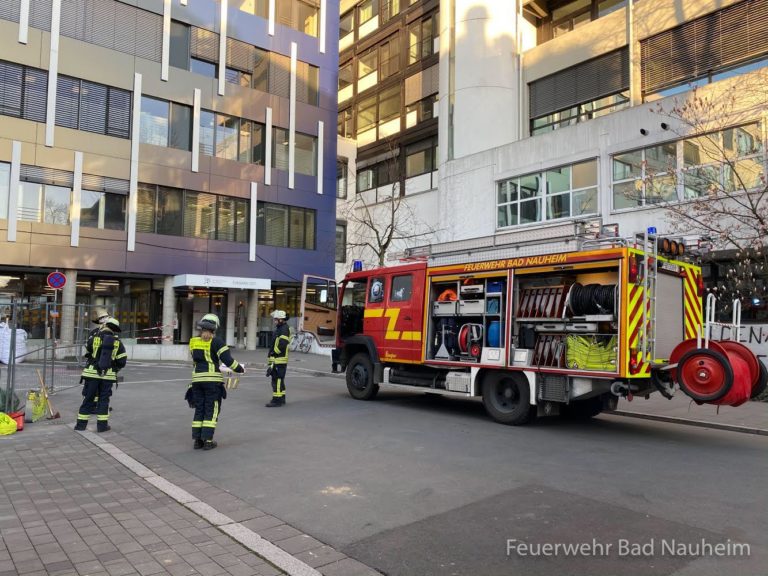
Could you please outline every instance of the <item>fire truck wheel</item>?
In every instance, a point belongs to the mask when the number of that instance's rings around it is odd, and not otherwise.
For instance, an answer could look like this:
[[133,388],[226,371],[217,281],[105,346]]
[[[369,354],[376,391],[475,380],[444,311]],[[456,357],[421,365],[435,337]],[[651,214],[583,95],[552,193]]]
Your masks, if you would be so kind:
[[525,424],[530,420],[532,413],[532,408],[530,404],[530,392],[527,380],[522,374],[493,372],[486,375],[483,381],[482,390],[482,398],[484,406],[489,415],[499,423],[511,425],[520,425]]
[[768,382],[768,370],[765,365],[761,360],[758,360],[760,374],[757,383],[753,387],[750,397],[752,399],[756,398],[765,392]]
[[587,399],[574,401],[561,407],[561,417],[573,420],[587,420],[598,415],[602,412],[603,408],[602,398],[598,396]]
[[366,353],[362,352],[353,356],[347,368],[346,375],[347,387],[350,394],[353,398],[360,400],[370,400],[374,398],[378,392],[379,386],[373,382],[373,369],[371,361],[369,357]]

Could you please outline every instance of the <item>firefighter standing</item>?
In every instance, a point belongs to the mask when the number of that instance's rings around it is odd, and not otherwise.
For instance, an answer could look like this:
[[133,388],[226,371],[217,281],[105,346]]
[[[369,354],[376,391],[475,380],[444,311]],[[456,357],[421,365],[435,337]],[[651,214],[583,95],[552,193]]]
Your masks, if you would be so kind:
[[222,399],[226,398],[226,392],[219,366],[221,362],[236,372],[245,373],[244,367],[231,357],[229,348],[223,340],[214,335],[219,326],[219,318],[214,314],[205,314],[197,325],[200,335],[191,339],[189,344],[193,363],[193,372],[191,388],[191,399],[195,409],[192,425],[193,448],[208,450],[216,448],[217,444],[213,438],[220,411]]
[[112,393],[112,386],[117,382],[117,372],[126,366],[127,353],[117,334],[121,331],[118,319],[107,317],[96,331],[91,333],[86,344],[86,356],[87,364],[82,373],[80,380],[84,382],[83,391],[84,399],[78,414],[75,430],[86,430],[90,414],[95,410],[97,417],[97,432],[105,432],[111,429],[108,422],[109,416],[109,399]]
[[269,407],[279,407],[285,405],[286,400],[285,383],[285,378],[288,360],[288,348],[290,341],[290,333],[289,328],[286,322],[286,313],[281,310],[275,310],[272,314],[275,324],[274,338],[268,356],[268,373],[271,377],[273,395],[271,401],[264,406]]

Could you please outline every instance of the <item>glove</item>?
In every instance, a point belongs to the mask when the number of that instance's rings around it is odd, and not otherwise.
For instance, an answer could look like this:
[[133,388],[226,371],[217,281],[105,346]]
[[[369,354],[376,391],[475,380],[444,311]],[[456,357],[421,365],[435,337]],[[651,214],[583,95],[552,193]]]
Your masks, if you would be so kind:
[[267,368],[266,373],[266,377],[271,377],[273,372],[273,366],[271,365],[270,364]]
[[227,397],[227,393],[226,388],[223,383],[219,383],[219,391],[220,399],[226,399]]
[[238,373],[243,374],[245,373],[245,366],[242,364],[240,364],[233,370]]
[[195,404],[192,389],[192,385],[188,386],[184,399],[188,402],[189,407],[194,409],[195,408]]

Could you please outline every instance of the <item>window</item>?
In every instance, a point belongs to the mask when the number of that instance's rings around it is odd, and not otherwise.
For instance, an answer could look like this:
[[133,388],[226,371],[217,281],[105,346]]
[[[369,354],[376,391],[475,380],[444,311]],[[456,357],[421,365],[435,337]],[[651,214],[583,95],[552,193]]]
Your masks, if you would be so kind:
[[354,19],[354,11],[350,11],[340,16],[339,34],[340,42],[340,51],[352,44],[354,37],[355,22]]
[[[348,166],[347,162],[337,161],[337,175],[336,179],[337,183],[336,188],[336,197],[342,199],[347,198],[348,176]],[[0,184],[2,181],[2,174],[0,171]],[[2,214],[0,211],[0,218]],[[1,164],[0,168],[2,168]]]
[[434,94],[412,104],[406,106],[406,128],[410,128],[420,123],[435,117],[435,106],[437,102],[437,95]]
[[359,82],[370,75],[375,73],[377,69],[377,49],[375,46],[374,48],[362,54],[358,58],[358,71],[357,76]]
[[392,282],[390,294],[390,300],[393,302],[406,302],[410,300],[412,292],[412,275],[395,276],[392,278]]
[[261,165],[264,161],[263,138],[263,125],[255,122],[226,115],[203,110],[200,116],[200,153],[234,161],[249,162]]
[[190,70],[190,26],[181,22],[173,21],[171,23],[170,39],[169,62],[170,66],[176,67],[186,70]]
[[501,228],[586,215],[597,213],[597,161],[593,159],[584,162],[549,169],[544,172],[529,174],[501,181],[497,185],[497,228]]
[[666,95],[667,89],[696,81],[714,81],[720,73],[754,62],[762,67],[768,64],[768,35],[765,30],[766,0],[744,0],[640,41],[641,47],[642,95]]
[[0,219],[8,219],[8,204],[10,185],[10,164],[6,163],[0,163]]
[[361,25],[367,22],[373,18],[378,15],[378,0],[363,0],[358,7],[358,20]]
[[263,202],[259,202],[257,210],[257,244],[281,247],[288,247],[315,250],[315,210]]
[[413,64],[436,53],[435,49],[438,23],[438,14],[434,13],[420,21],[414,22],[408,28],[408,44],[409,48],[408,57],[408,65]]
[[379,51],[380,63],[379,67],[380,71],[380,79],[385,79],[395,74],[399,71],[400,67],[399,57],[400,53],[399,48],[399,39],[396,35],[380,45]]
[[595,118],[629,106],[629,60],[628,49],[622,48],[535,81],[529,84],[530,101],[531,135],[542,133]]
[[319,8],[319,0],[282,0],[275,2],[276,16],[276,20],[281,24],[302,32],[311,36],[317,37]]
[[382,22],[386,22],[399,13],[401,8],[401,0],[382,0]]
[[348,108],[348,109],[340,111],[338,115],[337,130],[338,135],[345,138],[354,138],[355,136],[352,108]]
[[199,138],[200,154],[212,156],[214,152],[215,128],[215,114],[209,111],[201,110],[200,115],[200,133]]
[[244,87],[250,88],[252,83],[252,74],[238,70],[233,68],[227,67],[225,70],[225,78],[226,82]]
[[399,116],[401,110],[400,89],[400,85],[396,85],[383,91],[379,94],[378,115],[379,125],[392,119]]
[[547,17],[539,19],[539,35],[540,41],[547,41],[556,38],[581,27],[598,18],[605,16],[626,6],[628,0],[568,0],[557,2],[549,2],[556,6]]
[[676,200],[677,196],[674,175],[677,163],[676,143],[672,142],[616,155],[612,158],[613,184],[613,209],[618,209],[641,206],[647,204]]
[[44,184],[33,182],[21,182],[19,188],[17,220],[64,225],[69,224],[69,213],[71,202],[71,189],[67,187]]
[[287,129],[275,127],[274,129],[273,146],[273,155],[274,167],[279,170],[288,172],[289,156],[289,132]]
[[347,227],[346,223],[336,223],[335,250],[335,263],[346,263],[346,233]]
[[40,70],[0,61],[0,114],[18,117],[39,122],[45,122],[47,94],[47,71]]
[[406,177],[411,177],[434,171],[436,169],[437,149],[437,143],[435,139],[428,139],[406,147]]
[[57,87],[56,122],[59,126],[119,137],[128,138],[130,134],[130,104],[131,96],[130,92],[65,76],[59,76]]
[[148,184],[138,184],[137,231],[205,239],[214,239],[239,242],[248,242],[248,226],[250,210],[248,200],[193,191],[164,187]]
[[265,160],[264,125],[254,122],[250,122],[251,128],[251,162],[258,165],[263,165]]
[[349,63],[339,68],[338,84],[339,100],[346,99],[352,96],[353,84],[354,83],[352,62]]
[[239,0],[235,3],[241,11],[266,19],[268,18],[269,4],[269,0]]
[[190,58],[190,71],[210,78],[217,78],[217,65],[212,62],[198,58]]
[[81,190],[81,199],[80,227],[119,230],[125,230],[126,200],[127,196],[97,191]]
[[309,135],[296,132],[295,137],[295,148],[294,152],[295,166],[295,171],[298,173],[313,176],[317,176],[317,138]]
[[142,95],[142,102],[140,124],[140,139],[141,143],[170,147],[183,150],[191,150],[191,131],[192,111],[190,107]]
[[238,146],[240,134],[240,130],[239,126],[240,122],[239,118],[221,114],[216,114],[216,157],[231,160],[238,160]]
[[362,168],[358,169],[356,181],[357,192],[359,193],[376,187],[376,176],[377,170],[373,167],[366,168]]

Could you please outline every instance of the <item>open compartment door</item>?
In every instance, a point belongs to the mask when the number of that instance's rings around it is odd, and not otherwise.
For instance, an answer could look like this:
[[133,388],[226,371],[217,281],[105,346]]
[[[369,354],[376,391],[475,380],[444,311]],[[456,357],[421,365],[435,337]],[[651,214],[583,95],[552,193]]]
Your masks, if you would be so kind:
[[308,275],[304,275],[302,283],[301,302],[301,307],[298,326],[299,331],[311,332],[321,345],[332,345],[335,341],[337,310],[337,285],[334,279]]

